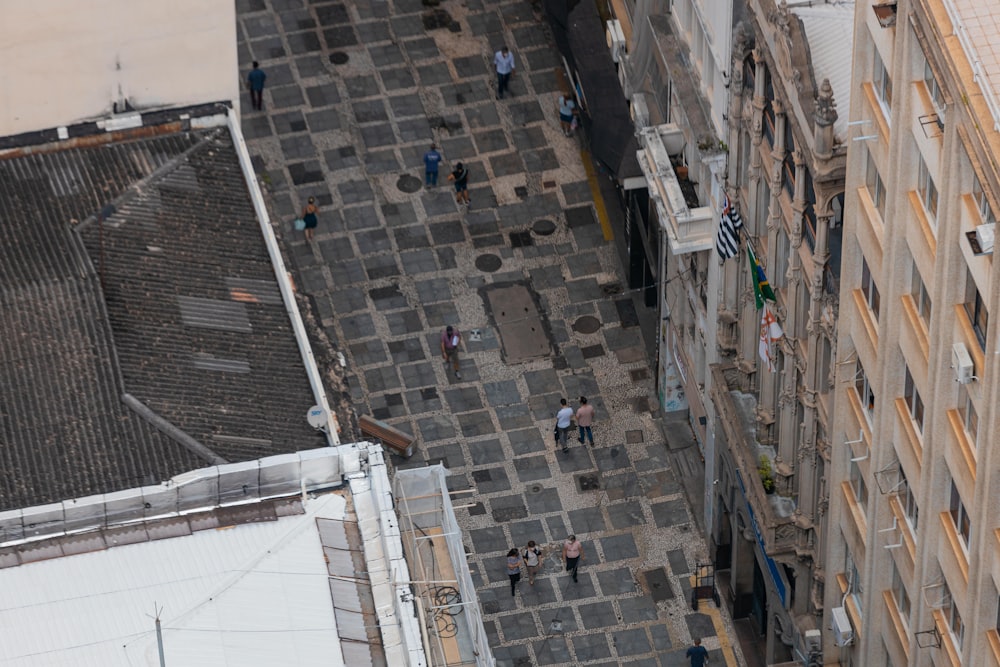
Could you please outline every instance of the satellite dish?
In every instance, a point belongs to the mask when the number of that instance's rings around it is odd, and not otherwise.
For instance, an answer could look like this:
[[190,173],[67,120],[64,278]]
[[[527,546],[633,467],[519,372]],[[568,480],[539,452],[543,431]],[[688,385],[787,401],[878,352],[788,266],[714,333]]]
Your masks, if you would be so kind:
[[307,412],[307,422],[315,429],[325,429],[327,425],[329,417],[328,412],[319,405],[315,405]]

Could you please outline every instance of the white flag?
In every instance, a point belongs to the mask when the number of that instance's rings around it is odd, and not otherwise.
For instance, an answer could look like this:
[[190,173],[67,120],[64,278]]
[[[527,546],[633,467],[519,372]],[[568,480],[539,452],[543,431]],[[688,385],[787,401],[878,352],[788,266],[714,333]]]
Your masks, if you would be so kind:
[[773,373],[776,371],[774,362],[775,356],[774,345],[779,339],[783,337],[783,332],[776,318],[769,305],[766,302],[762,310],[762,319],[760,327],[759,355],[769,371]]

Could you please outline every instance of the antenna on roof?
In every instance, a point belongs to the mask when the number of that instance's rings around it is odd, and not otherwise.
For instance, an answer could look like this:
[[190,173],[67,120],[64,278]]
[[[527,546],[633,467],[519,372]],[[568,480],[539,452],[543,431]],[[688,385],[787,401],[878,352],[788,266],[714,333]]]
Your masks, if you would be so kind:
[[160,618],[160,613],[163,608],[161,607],[157,610],[154,601],[155,621],[155,625],[157,640],[157,644],[159,657],[160,667],[166,667],[164,650],[162,636],[162,632]]

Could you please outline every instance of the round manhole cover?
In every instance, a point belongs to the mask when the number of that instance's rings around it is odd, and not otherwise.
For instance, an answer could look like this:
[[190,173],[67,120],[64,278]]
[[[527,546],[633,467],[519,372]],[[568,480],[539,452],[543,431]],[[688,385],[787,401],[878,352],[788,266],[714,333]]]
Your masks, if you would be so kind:
[[594,316],[582,316],[575,321],[572,326],[573,330],[579,333],[590,334],[597,332],[601,326],[601,322]]
[[420,178],[410,175],[402,175],[397,181],[396,186],[399,190],[405,193],[412,193],[416,192],[421,188],[423,183]]
[[337,51],[330,54],[329,59],[332,64],[338,65],[342,65],[347,63],[349,59],[349,55],[344,52]]
[[478,269],[482,271],[491,273],[496,271],[502,266],[502,261],[499,256],[492,254],[484,254],[477,257],[475,261],[475,264]]
[[547,236],[553,234],[556,229],[556,225],[552,220],[546,219],[541,219],[534,222],[532,226],[532,231],[539,236]]

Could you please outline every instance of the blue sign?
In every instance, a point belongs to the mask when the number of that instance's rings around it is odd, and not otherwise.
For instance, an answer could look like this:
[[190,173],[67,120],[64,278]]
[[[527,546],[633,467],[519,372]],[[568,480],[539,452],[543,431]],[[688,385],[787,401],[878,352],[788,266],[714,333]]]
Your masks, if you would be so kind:
[[736,474],[740,489],[744,500],[754,533],[775,587],[784,607],[788,608],[787,593],[778,565],[773,559],[768,556],[763,535],[752,507],[747,498],[744,482],[738,468]]

